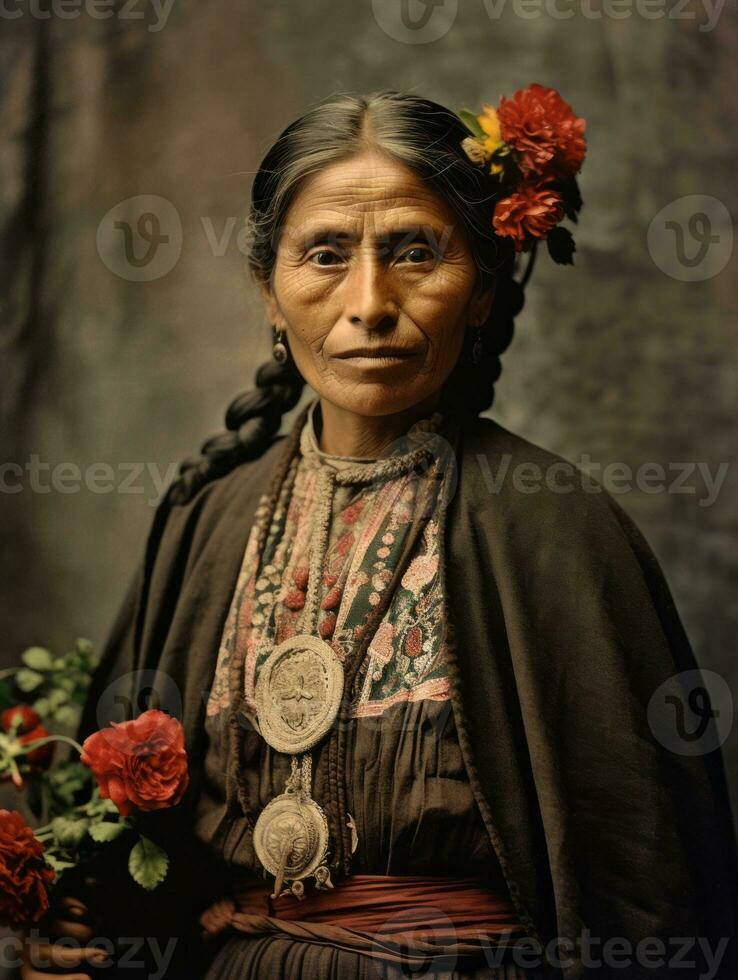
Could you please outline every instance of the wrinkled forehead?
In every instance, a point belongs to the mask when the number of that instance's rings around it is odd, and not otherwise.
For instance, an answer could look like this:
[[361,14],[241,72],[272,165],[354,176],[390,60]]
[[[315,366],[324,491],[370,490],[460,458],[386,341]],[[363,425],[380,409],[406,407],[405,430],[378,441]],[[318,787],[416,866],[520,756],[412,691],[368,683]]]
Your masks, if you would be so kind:
[[368,154],[333,164],[305,180],[289,209],[285,225],[291,238],[317,238],[330,231],[342,237],[361,239],[372,237],[384,238],[388,235],[412,228],[424,229],[438,237],[452,235],[457,218],[449,205],[437,191],[408,167],[383,155]]

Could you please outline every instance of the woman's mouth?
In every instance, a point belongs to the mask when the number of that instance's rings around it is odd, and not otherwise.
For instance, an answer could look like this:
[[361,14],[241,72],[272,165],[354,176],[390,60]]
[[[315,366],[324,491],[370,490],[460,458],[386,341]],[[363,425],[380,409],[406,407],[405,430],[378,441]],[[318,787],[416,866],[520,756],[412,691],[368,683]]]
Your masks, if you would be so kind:
[[388,346],[358,347],[334,355],[337,359],[354,363],[378,366],[382,364],[388,365],[403,362],[418,356],[421,352],[416,349],[412,349]]

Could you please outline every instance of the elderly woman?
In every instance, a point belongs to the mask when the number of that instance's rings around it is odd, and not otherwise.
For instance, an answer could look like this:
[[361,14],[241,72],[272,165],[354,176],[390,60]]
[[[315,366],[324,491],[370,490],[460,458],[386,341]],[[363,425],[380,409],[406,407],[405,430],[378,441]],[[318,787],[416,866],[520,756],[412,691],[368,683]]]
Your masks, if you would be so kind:
[[[142,568],[108,645],[83,727],[90,731],[132,693],[138,711],[155,701],[184,720],[192,779],[185,805],[187,828],[218,870],[211,880],[180,860],[173,862],[182,926],[198,915],[208,951],[198,974],[211,978],[435,977],[672,976],[678,954],[702,976],[734,977],[735,847],[720,750],[689,754],[666,745],[653,718],[655,691],[696,663],[659,567],[643,536],[613,499],[572,465],[484,418],[524,294],[516,263],[547,236],[552,254],[566,262],[566,233],[556,225],[580,207],[574,176],[584,156],[583,125],[554,91],[534,86],[469,121],[430,101],[394,92],[331,98],[290,125],[267,154],[253,182],[251,261],[274,333],[273,359],[257,371],[257,389],[236,399],[226,417],[228,432],[206,443],[202,458],[188,462],[156,516]],[[307,383],[314,393],[282,438],[282,415],[296,406]]]

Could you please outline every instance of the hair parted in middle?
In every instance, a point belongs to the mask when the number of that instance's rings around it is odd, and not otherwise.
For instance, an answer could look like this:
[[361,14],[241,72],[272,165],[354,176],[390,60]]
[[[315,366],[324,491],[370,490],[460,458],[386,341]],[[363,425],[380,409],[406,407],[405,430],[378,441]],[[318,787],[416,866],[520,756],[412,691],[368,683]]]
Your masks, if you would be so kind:
[[[275,266],[279,239],[289,208],[307,177],[369,149],[381,150],[420,176],[451,207],[465,230],[482,288],[496,286],[490,317],[479,332],[467,331],[460,356],[442,389],[441,410],[476,415],[492,406],[495,384],[501,372],[500,356],[513,340],[514,319],[524,305],[524,284],[515,278],[517,258],[511,240],[496,236],[491,222],[495,187],[483,170],[471,162],[461,146],[470,132],[456,113],[435,102],[392,89],[365,95],[341,93],[321,101],[286,127],[262,160],[253,183],[248,223],[250,234],[249,267],[257,282],[269,282]],[[168,497],[172,504],[188,502],[201,487],[245,461],[262,455],[279,431],[283,415],[298,404],[305,383],[289,356],[282,364],[273,359],[256,369],[255,388],[237,396],[226,412],[226,432],[205,442],[201,456],[182,462],[179,478],[171,485]],[[525,275],[530,273],[534,252]]]

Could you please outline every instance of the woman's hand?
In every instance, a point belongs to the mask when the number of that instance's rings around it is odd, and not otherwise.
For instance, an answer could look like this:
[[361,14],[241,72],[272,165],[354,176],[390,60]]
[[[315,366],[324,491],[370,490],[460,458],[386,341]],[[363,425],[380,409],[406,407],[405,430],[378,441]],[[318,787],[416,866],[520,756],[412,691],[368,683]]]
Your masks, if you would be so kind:
[[232,898],[226,897],[216,902],[203,912],[200,918],[200,923],[205,937],[212,937],[220,933],[231,924],[233,914],[236,910],[236,904]]
[[[101,965],[109,959],[106,951],[95,947],[88,947],[83,945],[92,937],[93,931],[88,922],[88,908],[80,901],[71,897],[64,897],[59,900],[54,909],[54,916],[51,920],[51,930],[56,938],[67,937],[76,941],[80,946],[73,947],[60,945],[50,942],[34,942],[27,938],[23,940],[22,953],[21,980],[50,980],[59,975],[55,970],[80,967],[86,964]],[[82,972],[71,974],[64,974],[67,980],[90,980],[89,974]]]

